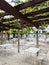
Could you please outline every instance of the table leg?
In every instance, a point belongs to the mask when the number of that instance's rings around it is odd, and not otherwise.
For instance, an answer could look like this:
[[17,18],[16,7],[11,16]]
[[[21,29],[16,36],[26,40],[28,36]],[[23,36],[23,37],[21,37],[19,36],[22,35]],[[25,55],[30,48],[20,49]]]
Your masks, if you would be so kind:
[[37,52],[37,57],[39,54],[39,52]]

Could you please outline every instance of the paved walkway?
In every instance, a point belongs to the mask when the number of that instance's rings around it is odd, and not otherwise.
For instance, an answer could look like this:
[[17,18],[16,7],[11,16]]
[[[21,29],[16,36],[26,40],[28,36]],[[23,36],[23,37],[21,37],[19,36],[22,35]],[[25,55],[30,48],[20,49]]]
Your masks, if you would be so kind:
[[[11,44],[11,47],[7,47],[9,48],[9,52],[7,49],[7,52],[3,52],[3,50],[1,51],[0,49],[0,65],[37,65],[37,61],[36,57],[32,56],[31,54],[29,55],[24,54],[23,55],[22,50],[24,50],[31,47],[35,47],[36,42],[35,41],[34,39],[33,45],[31,41],[30,42],[29,44],[28,42],[23,44],[24,45],[20,45],[20,53],[17,53],[17,43],[15,44]],[[49,43],[45,43],[39,42],[39,46],[41,49],[40,53],[39,51],[39,56],[42,55],[40,56],[44,56],[45,53],[45,58],[42,65],[49,65],[49,60],[47,60],[47,54],[49,50]],[[30,45],[30,43],[31,43],[31,44]],[[27,46],[27,44],[28,44],[28,45]],[[5,46],[5,45],[4,44],[4,46]]]

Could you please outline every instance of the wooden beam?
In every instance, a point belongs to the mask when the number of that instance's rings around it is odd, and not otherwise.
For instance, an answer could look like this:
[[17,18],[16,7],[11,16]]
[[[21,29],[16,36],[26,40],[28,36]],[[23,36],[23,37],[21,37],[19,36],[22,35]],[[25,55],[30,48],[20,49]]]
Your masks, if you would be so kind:
[[45,24],[49,24],[49,20],[41,20],[33,23],[35,24],[33,25],[36,25],[41,26]]
[[[49,15],[45,16],[39,16],[32,18],[32,20],[41,19],[49,17]],[[36,23],[43,23],[47,21],[49,21],[49,20],[41,20]],[[25,28],[25,26],[23,26],[24,24],[22,22],[22,29],[23,28]],[[12,24],[12,22],[6,25],[14,24],[14,21]],[[6,22],[7,21],[3,19],[2,22]],[[11,18],[11,20],[12,20],[12,19]],[[8,22],[9,22],[9,21],[8,20]],[[35,26],[36,26],[36,25],[35,24]]]
[[28,19],[35,20],[40,19],[49,18],[49,15],[45,15],[47,16],[38,16],[31,18]]
[[[48,19],[44,20],[40,20],[36,22],[31,21],[34,23],[30,26],[32,27],[35,26],[37,28],[41,25],[45,24],[43,23],[49,24],[49,20]],[[30,21],[30,23],[31,23],[31,22]]]
[[[48,18],[49,16],[49,15],[45,15],[47,16],[36,16],[32,18],[28,18],[31,20],[35,20],[40,19]],[[3,17],[0,21],[5,22],[15,20],[17,18],[13,17],[15,18],[7,19],[3,19]],[[4,18],[4,16],[9,14],[5,13],[2,13],[4,14],[0,14],[0,18],[1,17],[3,16]]]
[[[48,22],[49,20],[48,19],[46,20],[40,20],[36,22],[34,22],[34,26],[37,27],[42,24],[43,26],[44,22],[45,22],[49,24]],[[13,24],[11,23],[6,25],[7,24],[1,24],[0,22],[0,26],[8,27],[7,26],[9,27],[10,24]],[[11,28],[16,28],[16,27],[11,25],[11,27],[9,28],[13,27]],[[24,26],[21,27],[24,28]],[[23,23],[23,25],[24,25],[24,24]]]
[[1,15],[0,13],[0,18],[10,14],[6,13],[2,13]]
[[[49,24],[49,20],[42,20],[42,21],[41,20],[37,22],[34,22],[34,26],[38,27],[38,26],[43,25],[44,23]],[[14,28],[16,29],[16,28],[19,29],[19,28],[7,25],[0,23],[0,26],[2,26],[4,30],[4,28],[6,28],[6,27],[10,29],[10,28],[13,29]],[[37,26],[36,26],[37,25]]]
[[5,27],[3,28],[8,27],[10,30],[10,28],[13,29],[11,28],[15,29],[13,28],[18,29],[22,29],[18,27],[17,27],[4,24],[1,22],[0,21],[0,26]]
[[36,47],[38,48],[39,47],[38,40],[38,31],[36,31]]
[[[39,21],[37,21],[37,23],[43,23],[43,22],[49,21],[47,18],[46,20],[39,20]],[[36,23],[36,22],[35,23]]]
[[20,53],[20,31],[18,29],[18,53]]
[[[3,22],[1,23],[5,22],[9,22],[11,23],[8,24],[14,24],[16,22],[11,22],[10,21],[16,20],[16,18],[16,17],[9,19],[4,19],[5,14],[6,15],[10,15],[8,14],[5,12],[6,13],[2,13],[0,16],[1,18],[0,22]],[[23,23],[21,20],[21,22],[19,21],[17,20],[20,24],[21,23],[22,27],[25,28],[25,26],[23,26],[27,23]]]
[[[30,19],[27,18],[19,12],[17,11],[17,9],[9,5],[7,2],[4,1],[4,0],[0,0],[0,9],[1,9],[5,11],[11,15],[15,16],[16,18],[20,19],[22,22],[26,22],[29,23],[30,25],[33,25],[33,22],[32,23]],[[31,22],[31,23],[30,22]]]
[[9,29],[4,28],[0,28],[0,31],[3,31],[6,30],[4,31],[9,30]]
[[[23,23],[20,23],[20,22],[9,22],[16,19],[14,18],[7,20],[5,19],[0,20],[1,23],[0,24],[2,23],[3,24],[4,23],[5,25],[11,25],[11,26],[15,26],[13,28],[15,28],[16,27],[21,29],[21,28],[25,28],[26,26],[25,27]],[[20,26],[17,26],[15,25],[16,23],[20,23]],[[8,23],[6,23],[7,21]],[[5,23],[4,22],[5,22]]]
[[[39,44],[38,35],[38,29],[36,32],[36,47],[39,48]],[[40,52],[37,52],[37,57],[39,53]]]
[[49,12],[49,7],[36,11],[25,14],[26,17],[31,16],[33,16],[44,13]]
[[7,12],[8,13],[16,17],[17,18],[22,20],[22,22],[25,22],[26,24],[26,22],[30,24],[31,26],[35,26],[33,25],[37,26],[39,25],[37,25],[33,22],[31,22],[33,21],[27,18],[25,18],[27,17],[23,15],[19,12],[18,12],[16,8],[14,8],[8,4],[8,3],[3,0],[0,0],[0,8]]
[[8,19],[7,17],[7,19],[1,18],[0,22],[9,22],[15,20],[15,18]]
[[32,1],[21,4],[20,4],[14,7],[18,10],[17,11],[24,9],[28,7],[35,6],[37,4],[39,4],[43,2],[47,1],[49,0],[32,0]]
[[[8,19],[1,18],[0,22],[4,23],[5,21],[5,25],[7,21],[8,22],[7,25],[11,25],[16,23],[14,22],[9,22],[15,20],[16,20],[15,16],[14,18]],[[20,28],[26,28],[26,25],[25,27],[23,23],[22,22]],[[16,27],[18,26],[14,25],[12,25]],[[5,12],[4,14],[6,14]],[[17,23],[18,23],[18,22],[17,21]],[[20,22],[19,21],[19,23],[20,23]]]

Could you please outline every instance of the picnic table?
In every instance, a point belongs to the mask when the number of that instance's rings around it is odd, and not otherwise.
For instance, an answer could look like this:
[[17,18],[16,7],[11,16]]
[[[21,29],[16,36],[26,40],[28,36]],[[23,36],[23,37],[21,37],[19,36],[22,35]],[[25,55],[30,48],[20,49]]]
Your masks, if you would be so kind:
[[25,50],[25,51],[33,54],[37,54],[40,50],[40,48],[31,47]]

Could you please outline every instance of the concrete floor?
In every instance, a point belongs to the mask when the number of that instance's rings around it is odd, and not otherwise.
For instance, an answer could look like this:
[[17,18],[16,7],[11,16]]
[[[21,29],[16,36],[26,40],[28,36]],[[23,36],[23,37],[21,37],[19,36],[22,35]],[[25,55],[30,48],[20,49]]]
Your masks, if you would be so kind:
[[[2,52],[0,49],[0,65],[37,65],[38,63],[36,56],[33,56],[30,52],[30,55],[27,55],[27,53],[25,54],[22,53],[22,50],[24,50],[30,47],[35,47],[36,44],[35,39],[32,45],[31,41],[30,42],[31,44],[30,44],[27,42],[23,44],[20,45],[20,53],[17,53],[18,48],[17,50],[17,44],[11,44],[11,48],[10,46],[9,50],[6,51],[6,53],[3,49]],[[49,60],[47,60],[47,54],[49,50],[49,44],[47,43],[43,43],[39,42],[39,46],[41,49],[39,53],[39,56],[44,56],[45,53],[45,57],[43,61],[42,65],[49,65]],[[22,43],[22,42],[21,41],[21,43]]]

